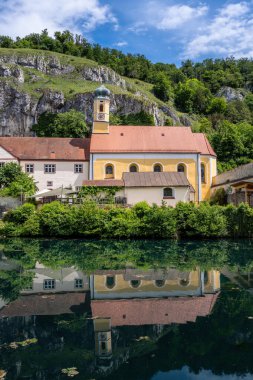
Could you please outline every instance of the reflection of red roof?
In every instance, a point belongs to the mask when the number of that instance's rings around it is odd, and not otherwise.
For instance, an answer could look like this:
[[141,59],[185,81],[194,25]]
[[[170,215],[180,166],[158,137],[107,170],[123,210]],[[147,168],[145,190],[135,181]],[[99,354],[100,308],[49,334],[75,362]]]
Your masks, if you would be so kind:
[[109,133],[107,134],[93,134],[91,138],[91,153],[100,152],[152,152],[177,152],[190,153],[215,154],[207,141],[206,137],[202,134],[195,134],[198,136],[195,138],[190,127],[161,127],[139,126],[110,126]]
[[18,299],[10,303],[4,307],[0,311],[0,318],[3,317],[28,316],[35,315],[53,315],[68,314],[73,313],[77,311],[82,311],[86,308],[85,304],[86,300],[86,293],[78,293],[44,294],[28,295],[19,297]]
[[183,297],[163,299],[143,299],[121,300],[92,300],[91,303],[92,313],[93,317],[107,318],[111,318],[112,326],[135,325],[148,325],[161,324],[165,325],[173,323],[180,324],[190,322],[194,322],[198,316],[207,316],[210,314],[218,296],[218,294],[209,294],[202,297]]
[[23,160],[62,160],[85,161],[89,160],[89,153],[90,139],[84,138],[55,138],[33,137],[0,137],[0,145],[11,154],[18,159]]

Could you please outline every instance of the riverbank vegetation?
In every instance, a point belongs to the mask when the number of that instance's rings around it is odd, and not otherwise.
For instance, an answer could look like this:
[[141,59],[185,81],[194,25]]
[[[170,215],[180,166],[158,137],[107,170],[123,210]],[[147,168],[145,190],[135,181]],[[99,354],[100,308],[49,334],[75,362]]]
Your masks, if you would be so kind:
[[43,205],[40,209],[36,210],[34,205],[28,203],[7,213],[4,217],[0,232],[1,236],[7,237],[11,236],[34,237],[61,237],[65,238],[78,237],[84,238],[135,239],[141,238],[156,239],[197,238],[217,238],[228,237],[233,238],[242,237],[253,238],[253,209],[244,203],[237,207],[231,205],[225,206],[210,205],[206,202],[199,205],[188,203],[178,203],[175,209],[165,206],[149,205],[145,202],[141,202],[130,208],[119,208],[112,205],[101,208],[94,202],[87,202],[80,206],[74,206],[64,205],[56,201],[49,204]]

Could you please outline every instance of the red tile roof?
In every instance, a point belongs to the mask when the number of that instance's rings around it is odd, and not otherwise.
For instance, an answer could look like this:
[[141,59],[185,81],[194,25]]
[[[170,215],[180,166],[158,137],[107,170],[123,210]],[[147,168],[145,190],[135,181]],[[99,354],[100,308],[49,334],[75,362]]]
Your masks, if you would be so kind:
[[157,324],[186,323],[191,321],[194,322],[198,316],[208,316],[211,312],[219,293],[214,294],[209,294],[202,297],[185,297],[161,299],[146,299],[114,300],[91,300],[92,317],[111,318],[112,326],[135,325],[150,325]]
[[205,134],[201,133],[193,133],[194,138],[195,138],[196,143],[198,147],[198,148],[203,155],[209,155],[216,156],[216,155],[207,138]]
[[174,172],[127,172],[123,174],[123,180],[126,188],[127,187],[167,187],[171,186],[176,187],[190,187],[190,183],[184,173]]
[[81,161],[88,161],[89,157],[90,139],[84,138],[55,138],[33,137],[0,137],[0,146],[3,148],[19,160],[58,160]]
[[81,312],[87,310],[87,298],[86,293],[82,292],[78,292],[74,293],[45,294],[28,295],[21,296],[16,300],[10,303],[4,307],[0,310],[0,318],[5,317],[25,316],[38,315],[56,315],[73,313],[77,311]]
[[197,134],[198,136],[194,137],[190,127],[162,127],[140,126],[110,126],[109,133],[107,134],[93,134],[91,138],[91,153],[96,153],[139,152],[152,152],[195,153],[210,154],[215,155],[207,140],[203,134]]
[[123,180],[106,179],[104,180],[84,180],[83,182],[83,186],[92,186],[105,187],[116,186],[123,187],[124,185],[124,184]]

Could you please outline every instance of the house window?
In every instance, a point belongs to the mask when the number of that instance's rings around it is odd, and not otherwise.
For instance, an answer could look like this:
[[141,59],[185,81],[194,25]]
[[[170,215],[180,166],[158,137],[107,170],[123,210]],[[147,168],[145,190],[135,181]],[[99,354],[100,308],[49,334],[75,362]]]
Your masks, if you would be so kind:
[[44,167],[44,172],[47,173],[55,173],[56,171],[56,165],[54,164],[45,164]]
[[0,162],[0,168],[2,168],[5,164],[5,162]]
[[78,289],[83,288],[83,279],[75,279],[75,288]]
[[131,280],[130,283],[133,288],[137,288],[141,285],[141,281],[139,280]]
[[206,183],[206,175],[205,168],[205,164],[201,163],[201,183]]
[[138,166],[135,164],[131,164],[129,169],[131,173],[132,172],[138,172]]
[[53,181],[47,181],[47,187],[52,187],[53,185]]
[[75,164],[74,167],[74,172],[77,173],[83,173],[83,164]]
[[183,164],[179,164],[177,168],[177,171],[181,173],[185,173],[186,171],[185,165]]
[[106,276],[106,287],[110,289],[114,288],[115,284],[115,276]]
[[34,173],[34,164],[26,164],[25,169],[26,172],[29,173]]
[[112,164],[108,164],[107,166],[106,164],[105,171],[106,178],[113,178],[114,176],[114,168]]
[[48,280],[44,280],[43,285],[44,290],[56,289],[55,288],[55,280],[53,279],[46,279]]
[[174,198],[173,189],[171,188],[165,188],[163,191],[163,197],[166,198]]
[[160,164],[155,164],[154,167],[154,172],[162,172],[162,165]]

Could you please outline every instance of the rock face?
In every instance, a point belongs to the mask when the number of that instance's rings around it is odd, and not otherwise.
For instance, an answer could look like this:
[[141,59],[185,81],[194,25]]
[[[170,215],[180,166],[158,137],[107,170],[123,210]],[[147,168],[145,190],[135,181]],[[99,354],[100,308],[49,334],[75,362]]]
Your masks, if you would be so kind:
[[[112,70],[108,68],[96,65],[83,65],[77,68],[68,63],[72,58],[65,58],[64,63],[59,59],[57,55],[19,54],[14,51],[11,55],[0,55],[0,135],[5,136],[26,136],[31,135],[31,126],[36,123],[40,115],[45,112],[50,112],[54,113],[65,112],[72,108],[85,113],[87,124],[91,125],[93,112],[93,94],[89,92],[80,93],[76,94],[71,97],[67,96],[60,90],[53,90],[40,88],[40,81],[45,73],[53,81],[55,76],[60,76],[63,82],[67,76],[78,76],[78,80],[97,82],[114,85],[121,88],[122,93],[111,94],[111,112],[121,115],[134,114],[144,111],[154,116],[155,125],[163,125],[169,117],[173,125],[190,125],[191,123],[187,116],[178,116],[176,110],[172,107],[160,105],[157,103],[148,99],[147,96],[139,91],[133,90],[130,83]],[[29,86],[34,83],[38,83],[38,87],[33,88],[33,92],[27,91],[25,85]]]
[[224,97],[228,102],[236,100],[242,101],[244,99],[245,95],[243,91],[241,90],[235,89],[231,87],[229,87],[225,86],[221,88],[216,95],[218,97]]

